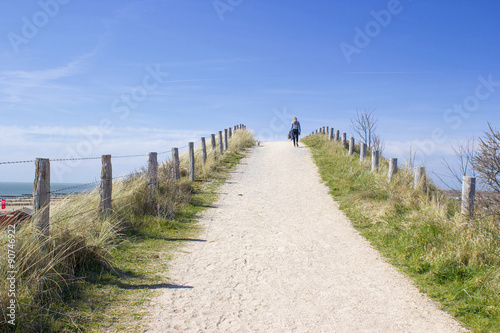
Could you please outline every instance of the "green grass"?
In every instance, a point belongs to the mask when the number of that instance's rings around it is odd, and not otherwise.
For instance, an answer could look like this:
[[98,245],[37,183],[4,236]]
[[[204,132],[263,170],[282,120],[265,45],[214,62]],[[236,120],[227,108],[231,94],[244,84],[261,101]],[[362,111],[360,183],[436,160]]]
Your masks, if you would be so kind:
[[[98,270],[94,272],[87,272],[85,291],[84,296],[74,300],[72,306],[79,314],[80,329],[87,331],[99,331],[104,327],[112,326],[114,330],[119,331],[125,327],[130,331],[139,331],[143,323],[141,319],[146,315],[144,304],[159,290],[166,287],[170,282],[166,274],[170,260],[175,249],[196,238],[199,230],[196,222],[199,215],[206,207],[211,205],[217,196],[216,191],[222,178],[209,184],[193,185],[193,196],[188,204],[176,213],[176,217],[172,220],[159,219],[153,216],[136,217],[144,222],[144,227],[127,235],[119,245],[110,252],[110,256],[113,270]],[[71,330],[73,325],[68,321],[65,328]]]
[[302,140],[309,146],[322,177],[329,187],[332,195],[357,229],[395,266],[414,280],[419,289],[441,304],[442,308],[457,318],[468,328],[476,332],[500,332],[500,245],[497,228],[491,217],[481,217],[480,212],[472,219],[467,219],[460,215],[458,204],[445,198],[433,184],[427,182],[425,190],[413,190],[413,174],[401,169],[390,184],[387,180],[388,162],[382,159],[378,172],[370,171],[371,161],[360,163],[358,154],[348,156],[346,149],[339,144],[328,140],[325,135],[313,135]]
[[[219,186],[224,183],[231,169],[235,167],[254,142],[251,132],[239,131],[234,135],[224,156],[217,158],[210,152],[207,163],[203,166],[197,150],[196,181],[191,183],[186,176],[176,183],[171,177],[171,166],[167,163],[159,167],[158,175],[159,183],[158,189],[153,193],[148,189],[146,176],[142,173],[137,173],[124,180],[113,184],[113,205],[115,212],[105,220],[99,216],[96,209],[98,200],[98,193],[72,196],[51,210],[51,234],[49,250],[44,252],[40,248],[40,244],[31,224],[20,227],[17,233],[18,261],[19,273],[17,277],[18,291],[17,298],[21,306],[17,311],[16,326],[12,327],[0,320],[0,331],[35,332],[100,332],[106,329],[113,331],[141,331],[144,316],[148,314],[146,304],[160,290],[169,286],[168,265],[175,250],[196,239],[200,230],[197,221],[201,213],[217,199]],[[0,286],[0,305],[4,310],[8,301],[6,290],[7,285],[4,281]],[[7,267],[4,262],[0,262],[0,276],[7,277]],[[187,158],[181,155],[181,172],[185,174]],[[7,235],[0,235],[0,245],[4,248],[7,243]]]

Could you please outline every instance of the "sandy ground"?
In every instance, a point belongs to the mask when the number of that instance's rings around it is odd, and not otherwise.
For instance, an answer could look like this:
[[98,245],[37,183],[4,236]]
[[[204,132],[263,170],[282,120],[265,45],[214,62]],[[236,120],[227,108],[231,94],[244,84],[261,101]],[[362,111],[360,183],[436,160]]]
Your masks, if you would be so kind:
[[442,311],[390,265],[353,229],[349,221],[338,209],[321,180],[307,148],[294,148],[290,142],[273,142],[254,149],[233,173],[232,177],[221,189],[221,195],[215,207],[207,210],[201,222],[205,229],[200,240],[194,241],[179,250],[169,272],[171,288],[166,289],[147,307],[151,313],[148,332],[441,332],[465,332],[455,320]]

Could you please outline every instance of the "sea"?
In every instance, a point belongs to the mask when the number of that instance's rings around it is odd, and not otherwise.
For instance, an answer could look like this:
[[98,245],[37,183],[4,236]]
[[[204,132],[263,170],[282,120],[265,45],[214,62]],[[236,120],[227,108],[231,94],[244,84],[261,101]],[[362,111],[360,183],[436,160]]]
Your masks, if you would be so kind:
[[[31,196],[33,191],[33,182],[0,182],[0,198],[3,199],[26,196]],[[94,189],[98,185],[94,184],[66,183],[51,183],[50,189],[51,193],[56,194],[63,194],[80,193],[89,192]]]

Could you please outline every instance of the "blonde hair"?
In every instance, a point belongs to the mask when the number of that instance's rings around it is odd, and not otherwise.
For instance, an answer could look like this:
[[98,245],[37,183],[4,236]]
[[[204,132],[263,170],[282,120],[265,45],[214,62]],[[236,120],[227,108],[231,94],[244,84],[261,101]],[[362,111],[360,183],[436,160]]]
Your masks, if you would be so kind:
[[293,117],[293,121],[296,121],[297,119],[297,117]]

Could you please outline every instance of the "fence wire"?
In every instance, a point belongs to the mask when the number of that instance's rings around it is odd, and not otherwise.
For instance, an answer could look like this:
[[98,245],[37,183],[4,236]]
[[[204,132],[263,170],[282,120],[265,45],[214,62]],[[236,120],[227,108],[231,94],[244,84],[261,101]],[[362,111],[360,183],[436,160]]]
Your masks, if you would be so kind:
[[[60,193],[69,190],[77,189],[94,186],[94,188],[100,184],[104,180],[99,180],[93,182],[71,186],[55,190],[38,195],[39,196],[50,194],[77,194],[82,192],[80,191],[76,191],[68,193]],[[102,156],[96,156],[92,157],[86,157],[64,158],[49,158],[50,162],[80,161],[87,160],[98,160],[102,159]],[[130,155],[121,155],[113,156],[112,154],[112,159],[134,158],[143,157],[147,157],[149,154],[132,154]],[[0,165],[19,164],[35,163],[37,160],[25,160],[23,161],[10,161],[0,162]],[[177,148],[181,150],[188,148],[189,144],[179,147],[172,147],[169,149],[162,152],[156,153],[159,155],[171,154],[173,148]],[[17,197],[16,199],[25,199],[32,200],[38,196],[31,194]],[[126,178],[130,177],[133,173],[122,176],[114,177],[111,179],[112,181],[117,180],[122,178]],[[195,146],[201,144],[202,140],[193,141]],[[218,131],[214,134],[218,137]],[[206,137],[210,140],[211,136]]]
[[16,161],[4,162],[0,162],[0,165],[15,164],[33,163],[36,161],[34,160],[29,160],[27,161]]
[[[103,156],[93,156],[95,157],[61,158],[49,158],[49,161],[54,162],[74,161],[85,160],[100,160]],[[148,153],[144,154],[126,155],[111,155],[113,159],[129,158],[146,157],[148,156]],[[25,160],[23,161],[8,161],[0,162],[0,165],[18,164],[22,164],[33,163],[37,160]],[[177,147],[173,147],[168,150],[161,152],[156,154],[160,155],[171,153],[171,150]],[[184,149],[189,147],[189,144],[178,148],[179,150]],[[194,142],[196,144],[201,143],[201,139]]]

